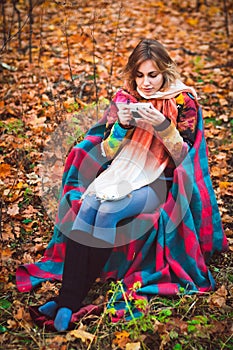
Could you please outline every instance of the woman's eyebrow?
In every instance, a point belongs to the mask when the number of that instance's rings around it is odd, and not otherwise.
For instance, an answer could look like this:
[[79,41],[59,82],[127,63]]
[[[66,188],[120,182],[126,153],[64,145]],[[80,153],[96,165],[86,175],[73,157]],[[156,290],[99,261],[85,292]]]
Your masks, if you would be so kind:
[[[152,71],[151,71],[146,74],[160,73],[156,70]],[[137,69],[137,73],[144,74],[144,73],[138,70]]]

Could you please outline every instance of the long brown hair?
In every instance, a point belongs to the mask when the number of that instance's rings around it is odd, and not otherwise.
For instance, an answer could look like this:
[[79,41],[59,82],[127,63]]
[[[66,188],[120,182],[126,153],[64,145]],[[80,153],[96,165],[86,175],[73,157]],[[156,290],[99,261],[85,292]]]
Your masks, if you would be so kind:
[[136,85],[135,80],[138,69],[141,64],[147,60],[152,60],[155,64],[159,72],[163,74],[164,81],[162,90],[166,90],[170,85],[170,84],[176,80],[179,76],[176,65],[167,52],[163,45],[156,40],[152,39],[142,39],[138,44],[133,51],[129,57],[128,61],[124,69],[126,88],[131,91],[136,89]]

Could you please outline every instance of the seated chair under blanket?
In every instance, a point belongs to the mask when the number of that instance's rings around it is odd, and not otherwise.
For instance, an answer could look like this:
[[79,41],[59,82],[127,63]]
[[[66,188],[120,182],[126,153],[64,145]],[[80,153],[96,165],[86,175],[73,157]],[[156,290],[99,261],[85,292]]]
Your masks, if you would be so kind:
[[[195,141],[187,156],[179,166],[175,169],[173,183],[166,200],[154,214],[140,214],[126,226],[137,238],[126,245],[115,247],[102,273],[103,280],[110,279],[121,280],[127,293],[136,281],[141,283],[135,297],[152,297],[156,295],[176,295],[181,289],[187,293],[196,293],[209,291],[215,289],[215,282],[207,266],[209,260],[214,252],[227,250],[227,240],[222,228],[221,220],[208,169],[208,160],[206,142],[204,136],[201,108],[199,108],[197,129]],[[103,171],[107,167],[106,159],[101,154],[100,144],[104,134],[106,117],[89,130],[83,141],[73,148],[67,158],[62,183],[62,194],[60,199],[54,232],[42,259],[38,262],[19,266],[16,273],[17,289],[22,292],[28,292],[45,280],[61,280],[66,243],[66,233],[70,232],[75,217],[80,205],[80,197],[99,172]],[[124,304],[120,303],[115,307],[124,309]],[[121,225],[117,230],[119,237],[121,234]]]

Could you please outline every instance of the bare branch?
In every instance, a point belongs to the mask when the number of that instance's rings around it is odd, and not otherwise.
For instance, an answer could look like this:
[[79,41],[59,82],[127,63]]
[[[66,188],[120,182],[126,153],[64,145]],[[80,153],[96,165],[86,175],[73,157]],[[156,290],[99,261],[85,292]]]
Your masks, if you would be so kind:
[[91,33],[93,48],[92,57],[93,55],[93,78],[95,90],[95,95],[96,113],[96,119],[98,119],[98,93],[97,76],[97,69],[95,55],[96,51],[96,47],[95,32],[96,11],[94,8],[94,16],[91,28]]
[[7,41],[6,28],[6,21],[5,10],[5,6],[4,8],[5,3],[3,0],[1,3],[2,7],[1,5],[1,10],[3,21],[2,20],[3,34],[3,46],[5,46]]
[[17,0],[12,0],[13,6],[14,9],[17,14],[18,22],[18,33],[17,31],[18,36],[18,40],[19,50],[21,50],[21,45],[22,47],[21,42],[22,44],[21,37],[21,19],[20,12],[16,5]]
[[66,16],[65,23],[64,33],[65,35],[66,43],[68,55],[67,58],[69,70],[70,76],[70,78],[72,82],[73,84],[74,82],[72,70],[71,64],[70,53],[70,48],[68,36],[67,29],[67,18]]
[[27,24],[29,18],[28,14],[24,21],[21,27],[16,33],[12,35],[8,35],[7,39],[6,40],[3,44],[1,50],[0,48],[0,53],[2,53],[6,47],[9,42],[15,37],[17,36],[19,31],[21,31],[23,27]]
[[112,78],[114,65],[115,53],[116,53],[117,41],[120,24],[121,10],[122,12],[123,5],[121,0],[120,4],[118,14],[116,30],[115,29],[114,46],[112,52],[111,64],[109,74],[108,87],[107,89],[108,93],[108,97],[110,100],[112,93]]
[[29,62],[32,63],[32,31],[33,17],[32,13],[33,9],[33,5],[32,0],[29,0]]
[[225,21],[225,28],[227,37],[229,37],[230,33],[229,32],[229,28],[228,13],[227,0],[223,0],[224,7]]

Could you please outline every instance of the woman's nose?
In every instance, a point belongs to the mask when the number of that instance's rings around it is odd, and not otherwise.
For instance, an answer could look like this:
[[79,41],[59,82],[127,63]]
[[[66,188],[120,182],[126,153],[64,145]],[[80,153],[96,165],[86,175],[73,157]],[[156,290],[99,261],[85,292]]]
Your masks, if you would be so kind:
[[146,76],[144,78],[143,84],[145,85],[149,85],[150,84],[149,79],[149,78],[150,77]]

